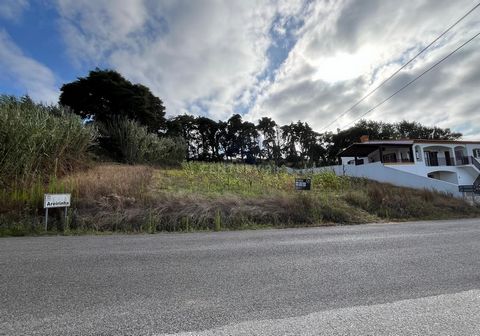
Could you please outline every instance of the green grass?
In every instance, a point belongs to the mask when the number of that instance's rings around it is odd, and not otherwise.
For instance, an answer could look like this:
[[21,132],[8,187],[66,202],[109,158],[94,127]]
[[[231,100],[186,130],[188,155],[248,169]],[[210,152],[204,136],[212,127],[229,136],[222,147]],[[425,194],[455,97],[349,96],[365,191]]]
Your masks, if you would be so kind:
[[38,184],[31,188],[14,190],[9,195],[5,194],[0,213],[0,235],[43,234],[43,210],[41,204],[44,191],[71,192],[73,200],[67,227],[62,224],[60,212],[51,211],[51,234],[71,234],[113,232],[129,233],[133,232],[152,233],[162,231],[185,232],[204,230],[210,231],[252,229],[271,227],[283,228],[287,227],[350,224],[357,224],[369,222],[480,217],[480,208],[444,194],[423,190],[407,189],[360,179],[336,176],[332,173],[311,174],[312,191],[295,191],[294,186],[295,175],[271,168],[229,164],[185,163],[181,168],[161,169],[145,166],[135,166],[112,164],[98,165],[86,171],[73,174],[51,182],[45,186]]
[[[280,193],[300,193],[294,189],[295,176],[282,169],[276,169],[272,167],[215,163],[206,163],[190,162],[182,165],[182,169],[160,170],[156,171],[154,178],[155,188],[160,191],[166,191],[170,193],[192,193],[204,195],[217,195],[232,194],[255,197]],[[312,178],[313,189],[309,193],[318,194],[327,192],[338,191],[349,186],[351,181],[347,178],[338,177],[334,174],[329,172],[318,174],[311,174],[307,177]]]
[[54,177],[59,177],[72,171],[77,168],[86,166],[87,151],[93,143],[96,137],[96,130],[83,124],[79,117],[62,108],[33,103],[30,99],[19,99],[8,96],[0,96],[0,190],[15,190],[20,192],[16,197],[25,197],[21,193],[35,187],[36,184],[42,184]]

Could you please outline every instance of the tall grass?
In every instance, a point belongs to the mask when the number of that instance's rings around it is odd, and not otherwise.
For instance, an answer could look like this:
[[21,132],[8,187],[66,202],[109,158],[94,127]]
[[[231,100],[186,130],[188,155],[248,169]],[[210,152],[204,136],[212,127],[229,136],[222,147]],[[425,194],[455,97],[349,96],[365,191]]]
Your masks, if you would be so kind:
[[[283,227],[361,223],[387,220],[438,219],[480,216],[480,208],[468,205],[465,201],[432,191],[407,189],[365,180],[336,176],[330,173],[312,174],[313,191],[295,191],[294,186],[295,176],[282,171],[276,173],[274,169],[251,166],[196,163],[185,163],[181,168],[169,169],[159,169],[144,165],[101,164],[88,170],[68,175],[50,184],[48,188],[72,193],[72,204],[69,223],[69,232],[145,232],[152,233],[160,231],[223,230],[264,227]],[[41,223],[43,212],[38,211],[35,216],[17,216],[16,221],[7,222],[0,213],[0,234],[10,235],[42,231],[41,226],[31,223]],[[38,185],[32,190],[32,194],[42,195],[42,186]]]
[[[190,192],[215,195],[216,194],[227,194],[231,193],[244,196],[248,196],[269,195],[273,193],[284,192],[292,192],[297,193],[294,188],[295,176],[282,169],[278,169],[274,167],[237,164],[215,163],[187,162],[182,164],[182,169],[165,171],[157,171],[155,182],[158,189],[173,192]],[[338,191],[349,186],[349,179],[345,177],[339,177],[332,173],[327,172],[320,174],[310,174],[309,176],[312,180],[313,188],[311,192],[315,194],[333,191]]]
[[17,98],[9,96],[0,96],[0,186],[2,190],[28,190],[37,184],[47,181],[52,177],[58,177],[73,170],[78,166],[84,164],[88,148],[94,144],[96,136],[95,129],[84,125],[79,117],[60,107],[37,104],[26,98]]
[[110,147],[111,151],[115,152],[120,160],[129,164],[152,164],[165,166],[178,165],[184,160],[185,146],[184,140],[180,138],[162,138],[155,134],[149,132],[147,127],[142,126],[135,121],[123,118],[118,118],[101,126],[101,130],[106,136],[107,147]]

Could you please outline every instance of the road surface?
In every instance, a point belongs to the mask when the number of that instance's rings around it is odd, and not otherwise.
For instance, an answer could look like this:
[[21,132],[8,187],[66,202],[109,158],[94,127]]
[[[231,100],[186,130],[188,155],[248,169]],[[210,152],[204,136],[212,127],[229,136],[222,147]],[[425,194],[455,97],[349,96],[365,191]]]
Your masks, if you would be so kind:
[[459,220],[296,229],[178,234],[8,238],[0,239],[0,335],[315,335],[480,335],[480,220]]

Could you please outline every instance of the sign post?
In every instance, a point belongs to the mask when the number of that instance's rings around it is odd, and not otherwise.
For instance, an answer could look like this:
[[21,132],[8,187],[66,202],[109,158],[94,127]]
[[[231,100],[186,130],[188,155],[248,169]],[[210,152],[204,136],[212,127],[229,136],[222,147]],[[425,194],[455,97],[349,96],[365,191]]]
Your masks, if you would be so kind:
[[67,210],[71,203],[71,194],[45,194],[44,197],[45,219],[45,231],[47,231],[48,225],[48,209],[51,208],[55,208],[64,207],[65,209],[65,224],[67,220]]
[[296,178],[295,181],[295,189],[298,190],[311,190],[311,179],[309,178]]

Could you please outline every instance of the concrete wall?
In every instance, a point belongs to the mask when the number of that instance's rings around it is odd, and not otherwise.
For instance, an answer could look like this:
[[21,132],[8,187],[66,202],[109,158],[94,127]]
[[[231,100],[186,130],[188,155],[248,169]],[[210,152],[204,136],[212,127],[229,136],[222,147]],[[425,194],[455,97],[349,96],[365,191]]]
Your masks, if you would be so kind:
[[343,175],[365,178],[385,183],[389,183],[398,186],[408,187],[418,189],[429,189],[452,194],[454,197],[461,197],[464,195],[459,192],[457,184],[421,176],[415,174],[390,167],[379,162],[365,165],[340,165],[303,170],[300,172],[312,172],[331,171],[340,176]]

